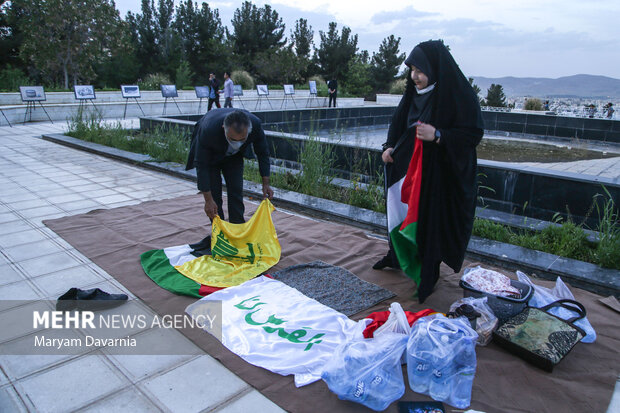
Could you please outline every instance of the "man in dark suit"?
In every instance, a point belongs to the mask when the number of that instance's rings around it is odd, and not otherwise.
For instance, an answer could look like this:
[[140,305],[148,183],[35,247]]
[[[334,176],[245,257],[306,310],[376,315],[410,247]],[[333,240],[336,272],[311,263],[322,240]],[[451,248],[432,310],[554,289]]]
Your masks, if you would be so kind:
[[222,193],[221,176],[223,174],[227,189],[229,222],[234,223],[244,223],[243,184],[244,151],[250,150],[249,145],[251,144],[258,159],[259,171],[262,178],[262,188],[263,196],[271,199],[274,195],[269,183],[270,167],[268,146],[260,120],[255,116],[244,110],[226,108],[206,113],[196,124],[192,136],[192,140],[186,170],[196,167],[197,173],[197,185],[204,198],[205,203],[204,208],[206,214],[212,221],[216,214],[225,219],[222,204]]

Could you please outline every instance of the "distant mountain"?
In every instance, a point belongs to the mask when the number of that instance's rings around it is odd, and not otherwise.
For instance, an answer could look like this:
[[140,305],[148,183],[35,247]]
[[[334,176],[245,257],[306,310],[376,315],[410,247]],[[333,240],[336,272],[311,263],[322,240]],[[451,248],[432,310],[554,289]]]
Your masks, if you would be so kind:
[[474,83],[482,89],[481,95],[486,96],[486,92],[492,83],[502,85],[504,92],[507,97],[517,96],[548,97],[565,97],[598,98],[604,99],[611,98],[620,98],[620,79],[613,78],[602,76],[581,74],[572,76],[562,77],[556,79],[546,78],[528,78],[506,77],[498,78],[474,77]]

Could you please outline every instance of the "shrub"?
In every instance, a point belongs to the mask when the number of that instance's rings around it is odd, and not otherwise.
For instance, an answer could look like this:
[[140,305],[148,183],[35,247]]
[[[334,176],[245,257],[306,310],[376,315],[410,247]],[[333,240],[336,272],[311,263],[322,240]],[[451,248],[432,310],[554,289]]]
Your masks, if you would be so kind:
[[188,61],[182,61],[176,71],[175,79],[176,87],[180,90],[187,86],[191,86],[192,82],[192,78],[194,77],[194,73],[191,70]]
[[249,90],[254,89],[255,85],[254,79],[247,71],[237,70],[232,72],[230,76],[233,81],[235,85],[241,85],[244,90]]
[[526,110],[541,111],[543,110],[543,106],[542,101],[536,98],[528,98],[525,103],[524,108]]
[[405,79],[396,79],[391,83],[389,91],[390,94],[395,94],[400,95],[404,94],[406,88],[407,80]]
[[167,74],[159,73],[155,73],[153,74],[148,74],[144,80],[139,80],[138,84],[141,90],[159,90],[161,84],[173,84]]
[[23,73],[20,69],[11,67],[10,64],[0,72],[0,90],[11,91],[11,92],[18,91],[20,86],[27,86],[30,82],[28,76]]

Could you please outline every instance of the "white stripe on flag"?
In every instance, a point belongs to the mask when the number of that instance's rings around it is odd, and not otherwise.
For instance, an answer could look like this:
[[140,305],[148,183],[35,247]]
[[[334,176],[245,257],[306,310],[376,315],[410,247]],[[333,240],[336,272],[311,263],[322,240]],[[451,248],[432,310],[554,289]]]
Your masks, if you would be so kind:
[[165,248],[163,251],[169,260],[172,266],[177,266],[182,265],[187,262],[198,258],[190,253],[194,250],[187,244]]
[[387,194],[387,208],[388,230],[388,234],[397,226],[402,224],[407,214],[408,206],[407,204],[401,201],[401,192],[405,177],[404,177],[389,187]]

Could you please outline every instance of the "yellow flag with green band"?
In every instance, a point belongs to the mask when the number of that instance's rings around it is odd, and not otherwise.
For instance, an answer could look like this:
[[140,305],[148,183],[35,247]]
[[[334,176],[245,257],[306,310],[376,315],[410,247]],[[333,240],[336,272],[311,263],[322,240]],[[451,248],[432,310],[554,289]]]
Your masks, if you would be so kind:
[[203,285],[218,287],[228,287],[235,286],[255,277],[275,265],[280,259],[281,249],[271,216],[275,208],[269,200],[265,199],[261,203],[256,211],[249,221],[243,224],[235,224],[223,221],[217,215],[213,221],[212,226],[211,251],[213,255],[205,255],[174,267],[179,272],[189,278]]

